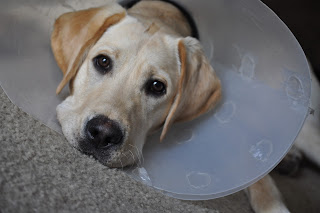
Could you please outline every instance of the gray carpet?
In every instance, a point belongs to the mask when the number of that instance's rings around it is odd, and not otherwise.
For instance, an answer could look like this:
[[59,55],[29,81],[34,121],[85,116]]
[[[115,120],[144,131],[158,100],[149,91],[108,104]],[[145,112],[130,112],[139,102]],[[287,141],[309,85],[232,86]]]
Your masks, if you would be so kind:
[[[104,167],[93,159],[80,153],[71,147],[63,137],[41,124],[12,104],[0,88],[0,139],[1,143],[0,160],[0,212],[227,212],[235,212],[239,213],[252,211],[243,192],[239,192],[223,198],[206,201],[183,201],[168,197],[131,179],[121,171]],[[289,207],[294,212],[320,212],[319,196],[320,192],[320,176],[318,170],[306,165],[301,171],[297,178],[293,178],[277,175],[275,177]]]

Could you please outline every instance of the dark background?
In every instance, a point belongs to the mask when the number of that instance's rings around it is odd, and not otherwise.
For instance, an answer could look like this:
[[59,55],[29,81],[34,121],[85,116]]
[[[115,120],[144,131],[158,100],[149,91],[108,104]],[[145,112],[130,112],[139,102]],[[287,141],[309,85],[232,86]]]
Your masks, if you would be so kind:
[[319,0],[262,0],[265,4],[273,10],[290,29],[297,39],[302,47],[307,57],[313,66],[314,72],[320,81],[320,4]]

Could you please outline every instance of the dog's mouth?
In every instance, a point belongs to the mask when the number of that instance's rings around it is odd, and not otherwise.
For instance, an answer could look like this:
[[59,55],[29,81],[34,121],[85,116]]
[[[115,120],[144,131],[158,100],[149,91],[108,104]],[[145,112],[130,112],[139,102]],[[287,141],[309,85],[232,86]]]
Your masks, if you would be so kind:
[[114,146],[105,147],[101,148],[97,148],[89,144],[91,143],[86,140],[86,139],[79,141],[77,149],[84,154],[90,156],[94,158],[104,165],[109,166],[110,166],[112,158],[113,155],[120,149],[120,145]]
[[126,133],[123,129],[119,122],[112,120],[107,117],[103,115],[97,115],[86,122],[83,129],[83,136],[78,140],[78,144],[77,149],[81,152],[94,158],[104,165],[111,167],[123,167],[125,166],[121,159],[123,152],[125,140]]
[[98,161],[102,164],[108,167],[113,168],[125,168],[129,166],[129,167],[134,165],[138,162],[135,161],[140,161],[139,156],[140,155],[136,156],[136,152],[135,150],[125,149],[125,147],[123,144],[113,145],[101,148],[97,148],[92,145],[89,141],[85,139],[82,139],[78,141],[78,146],[76,147],[80,152],[93,158]]

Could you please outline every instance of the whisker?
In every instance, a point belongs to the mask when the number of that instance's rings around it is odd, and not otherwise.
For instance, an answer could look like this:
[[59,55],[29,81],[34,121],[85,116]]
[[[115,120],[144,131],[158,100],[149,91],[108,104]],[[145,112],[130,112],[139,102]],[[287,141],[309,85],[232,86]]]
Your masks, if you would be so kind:
[[[123,154],[126,158],[127,159],[128,159],[128,155],[127,157],[126,153],[123,153]],[[131,166],[126,168],[130,168],[131,170],[132,166],[133,165],[129,165]]]
[[[142,159],[142,163],[144,164],[144,157],[141,149],[140,151],[140,155]],[[138,148],[137,147],[137,149],[138,149]]]
[[135,162],[135,158],[134,155],[130,149],[129,151],[132,156],[134,162]]
[[[139,165],[137,166],[142,166],[143,162],[144,164],[144,159],[142,154],[143,153],[139,151],[138,147],[130,144],[128,144],[137,150],[137,153],[139,161]],[[141,160],[142,157],[142,162]]]
[[142,153],[140,155],[139,149],[137,148],[138,147],[131,144],[129,144],[129,145],[137,150],[137,156],[139,161],[139,165],[137,166],[142,166],[141,157],[143,158]]
[[[130,168],[131,170],[134,166],[134,163],[130,164]],[[129,150],[131,152],[133,159],[134,162],[134,157],[133,153]]]
[[121,153],[120,157],[119,161],[120,160],[122,171],[124,167],[123,168],[123,164],[121,160],[121,157],[123,153]]
[[142,159],[142,163],[144,164],[144,159],[143,154],[141,149],[140,151],[137,147],[135,148],[139,151],[137,152],[140,152],[140,155]]

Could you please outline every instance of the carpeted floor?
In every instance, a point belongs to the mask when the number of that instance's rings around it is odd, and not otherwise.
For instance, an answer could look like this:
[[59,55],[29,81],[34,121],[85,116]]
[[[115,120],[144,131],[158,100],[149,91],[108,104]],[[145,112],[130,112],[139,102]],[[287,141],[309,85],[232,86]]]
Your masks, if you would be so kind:
[[[41,124],[12,104],[0,87],[0,139],[1,143],[0,160],[0,212],[107,212],[232,212],[252,212],[244,192],[239,192],[223,198],[206,201],[183,201],[168,197],[131,179],[125,174],[119,170],[106,168],[91,158],[83,155],[71,147],[63,137]],[[320,211],[319,197],[320,193],[320,172],[307,163],[296,178],[291,178],[273,174],[284,196],[285,200],[292,212],[302,212],[315,213]]]

